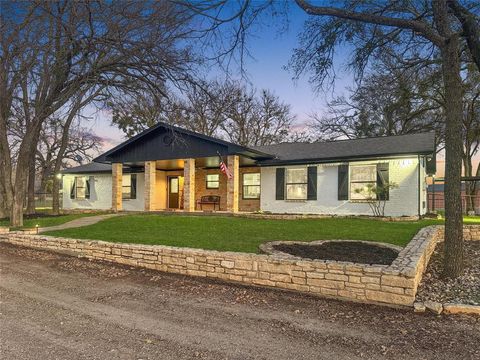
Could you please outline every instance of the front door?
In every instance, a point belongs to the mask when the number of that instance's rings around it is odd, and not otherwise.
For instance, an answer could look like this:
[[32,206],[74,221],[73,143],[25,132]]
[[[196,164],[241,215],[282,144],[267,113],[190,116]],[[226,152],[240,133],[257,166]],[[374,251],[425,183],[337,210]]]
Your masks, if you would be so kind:
[[179,177],[177,176],[171,176],[173,177],[168,177],[168,207],[176,209],[179,208],[179,196],[180,190]]

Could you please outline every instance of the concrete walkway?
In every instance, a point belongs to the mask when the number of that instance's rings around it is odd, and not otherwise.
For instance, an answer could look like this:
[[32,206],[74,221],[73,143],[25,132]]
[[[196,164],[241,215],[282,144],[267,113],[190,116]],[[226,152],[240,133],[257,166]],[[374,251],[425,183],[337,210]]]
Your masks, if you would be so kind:
[[106,214],[102,215],[90,216],[80,218],[58,225],[49,227],[39,228],[38,232],[41,233],[51,231],[62,230],[66,229],[82,227],[92,225],[109,218],[119,216],[125,214]]

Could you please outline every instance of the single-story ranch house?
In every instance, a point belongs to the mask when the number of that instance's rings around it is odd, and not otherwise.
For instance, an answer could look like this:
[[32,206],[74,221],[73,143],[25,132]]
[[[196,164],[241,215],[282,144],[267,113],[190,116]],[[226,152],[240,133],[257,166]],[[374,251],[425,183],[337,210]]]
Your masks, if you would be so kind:
[[[385,216],[417,216],[427,212],[427,190],[426,176],[435,172],[435,141],[433,132],[407,135],[309,143],[283,143],[269,146],[245,147],[163,123],[159,124],[128,140],[95,159],[92,163],[63,171],[63,208],[68,209],[111,209],[115,211],[147,211],[178,210],[189,212],[204,210],[217,210],[229,212],[242,212],[265,211],[277,213],[359,215],[372,215],[362,191],[357,190],[389,183],[397,184],[386,195]],[[225,173],[219,169],[223,160],[228,168]]]

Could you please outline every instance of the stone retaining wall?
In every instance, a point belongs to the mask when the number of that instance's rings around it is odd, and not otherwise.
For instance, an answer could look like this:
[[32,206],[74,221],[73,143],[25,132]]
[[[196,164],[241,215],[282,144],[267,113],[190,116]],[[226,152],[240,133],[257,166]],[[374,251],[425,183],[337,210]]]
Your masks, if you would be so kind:
[[[23,246],[65,252],[82,257],[153,269],[166,272],[212,278],[249,284],[287,289],[336,298],[366,302],[396,305],[413,305],[419,282],[437,242],[443,238],[443,226],[430,226],[420,230],[390,266],[382,265],[368,265],[334,261],[302,260],[289,259],[274,255],[264,255],[211,251],[196,249],[161,246],[138,245],[60,238],[14,232],[0,234],[0,241]],[[466,226],[466,239],[480,239],[480,227]]]

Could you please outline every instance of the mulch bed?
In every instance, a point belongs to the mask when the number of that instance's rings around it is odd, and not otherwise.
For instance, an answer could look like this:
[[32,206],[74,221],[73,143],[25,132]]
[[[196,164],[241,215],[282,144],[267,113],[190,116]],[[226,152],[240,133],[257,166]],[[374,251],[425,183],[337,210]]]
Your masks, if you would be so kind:
[[322,244],[285,244],[273,245],[274,249],[282,252],[301,257],[310,259],[342,261],[366,264],[372,264],[389,265],[398,257],[398,252],[389,248],[358,242],[345,242],[340,241],[336,242],[326,242]]
[[460,303],[472,305],[480,305],[480,241],[467,241],[464,243],[465,255],[465,268],[463,274],[459,277],[455,279],[447,279],[442,277],[443,265],[443,257],[444,243],[438,244],[430,260],[425,274],[417,292],[417,301],[423,301],[430,300],[443,303],[447,302]]

